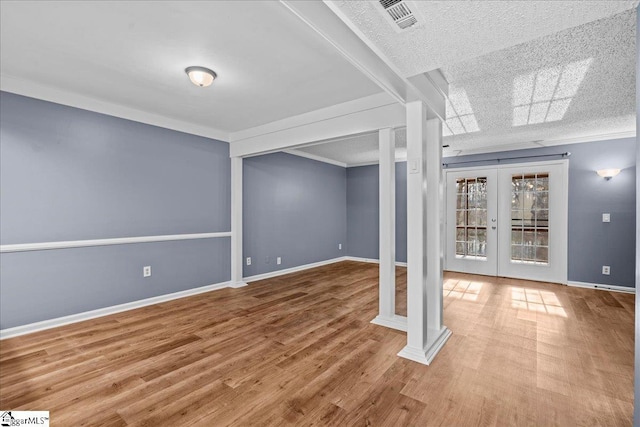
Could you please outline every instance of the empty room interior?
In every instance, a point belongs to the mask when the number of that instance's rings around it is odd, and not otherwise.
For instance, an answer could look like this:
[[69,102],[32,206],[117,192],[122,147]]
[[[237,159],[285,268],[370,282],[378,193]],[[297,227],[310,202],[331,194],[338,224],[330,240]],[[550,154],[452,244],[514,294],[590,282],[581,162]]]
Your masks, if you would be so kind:
[[21,425],[37,416],[44,425],[111,426],[174,425],[233,426],[640,426],[640,360],[635,289],[639,282],[637,94],[638,1],[420,1],[416,0],[110,1],[0,1],[0,408],[3,425]]

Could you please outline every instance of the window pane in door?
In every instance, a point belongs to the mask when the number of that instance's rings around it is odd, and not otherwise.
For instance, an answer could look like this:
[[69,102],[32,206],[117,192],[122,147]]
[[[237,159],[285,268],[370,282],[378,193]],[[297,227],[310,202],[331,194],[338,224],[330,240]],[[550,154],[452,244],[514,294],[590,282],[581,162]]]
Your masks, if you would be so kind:
[[478,259],[482,260],[486,258],[487,196],[487,177],[472,177],[470,178],[460,178],[456,180],[456,257],[463,258]]
[[520,174],[512,175],[511,232],[511,262],[521,263],[548,264],[549,206],[549,173],[537,173],[535,174]]

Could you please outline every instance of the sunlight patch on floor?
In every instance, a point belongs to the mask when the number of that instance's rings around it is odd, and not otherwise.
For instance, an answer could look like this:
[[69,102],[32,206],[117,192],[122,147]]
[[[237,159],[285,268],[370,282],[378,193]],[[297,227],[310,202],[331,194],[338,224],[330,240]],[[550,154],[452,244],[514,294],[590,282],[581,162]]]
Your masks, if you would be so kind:
[[521,309],[539,313],[549,314],[564,317],[568,317],[562,305],[554,292],[528,288],[512,287],[511,292],[511,304],[512,308]]
[[459,281],[451,281],[447,280],[443,285],[443,296],[468,301],[477,301],[483,284],[479,282]]

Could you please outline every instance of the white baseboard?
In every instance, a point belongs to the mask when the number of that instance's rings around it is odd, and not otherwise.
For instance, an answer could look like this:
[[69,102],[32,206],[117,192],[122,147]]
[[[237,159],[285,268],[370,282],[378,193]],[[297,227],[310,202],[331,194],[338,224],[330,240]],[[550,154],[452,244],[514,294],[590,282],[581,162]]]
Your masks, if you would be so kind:
[[407,332],[407,317],[398,315],[394,315],[393,317],[384,317],[379,315],[370,322],[374,324],[405,332]]
[[433,360],[453,333],[444,325],[437,334],[431,341],[427,343],[424,349],[418,349],[411,347],[408,345],[403,348],[397,355],[404,358],[426,365],[430,365]]
[[0,340],[14,337],[70,324],[138,308],[173,300],[212,291],[232,286],[230,282],[224,282],[158,296],[113,306],[103,308],[57,318],[0,330]]
[[[351,261],[362,262],[379,264],[379,260],[377,259],[363,258],[359,257],[347,256],[346,255],[345,260]],[[407,267],[407,263],[405,262],[397,262],[396,260],[395,264],[396,266]]]
[[584,288],[603,290],[618,292],[634,294],[636,293],[636,289],[631,287],[613,285],[603,284],[597,284],[584,282],[572,281],[568,281],[567,284],[568,286]]
[[229,287],[234,288],[239,288],[248,286],[249,285],[245,282],[243,281],[239,281],[237,282],[230,282]]
[[318,267],[335,263],[347,260],[348,257],[340,257],[327,260],[303,265],[299,266],[270,272],[247,277],[244,277],[243,280],[247,283],[266,279],[288,274],[305,270]]

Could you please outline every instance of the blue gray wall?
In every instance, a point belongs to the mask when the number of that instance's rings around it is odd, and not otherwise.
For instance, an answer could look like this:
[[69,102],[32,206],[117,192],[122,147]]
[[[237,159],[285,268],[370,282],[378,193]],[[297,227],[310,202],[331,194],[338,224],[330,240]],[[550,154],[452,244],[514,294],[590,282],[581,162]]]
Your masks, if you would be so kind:
[[[574,281],[635,287],[635,207],[636,199],[635,138],[579,144],[450,158],[443,159],[449,168],[474,166],[495,165],[498,157],[518,157],[570,152],[569,170],[568,279]],[[378,197],[377,192],[378,166],[348,168],[348,216],[349,256],[378,259]],[[398,198],[396,207],[397,261],[406,261],[406,191],[402,203]],[[608,182],[597,175],[594,171],[609,167],[621,168],[623,172]],[[601,274],[601,265],[611,265],[611,273],[608,277]],[[611,213],[611,223],[602,223],[602,213]],[[397,183],[396,193],[400,195],[406,185],[406,175],[403,184]],[[519,159],[509,162],[502,161],[501,164],[524,162],[528,159]],[[359,223],[357,218],[361,215],[366,219]],[[530,161],[545,160],[530,157]],[[473,163],[455,164],[469,161]],[[366,193],[366,198],[358,193]]]
[[[347,209],[346,172],[344,168],[284,153],[277,153],[244,159],[243,165],[243,256],[253,258],[250,267],[244,263],[244,276],[246,277],[330,259],[346,255],[347,231]],[[282,257],[282,265],[276,265],[276,257]],[[341,250],[337,249],[339,244],[343,245]]]
[[[375,259],[379,259],[379,169],[377,164],[367,166],[347,168],[347,230],[348,256]],[[396,262],[406,262],[407,256],[407,217],[406,206],[407,202],[406,189],[406,162],[397,162],[395,166],[396,190]]]
[[[230,231],[230,171],[229,148],[226,143],[3,92],[0,96],[0,232],[2,245],[25,243]],[[230,238],[212,239],[0,254],[0,325],[1,329],[230,280]],[[146,265],[152,265],[152,278],[142,278],[142,268]]]

